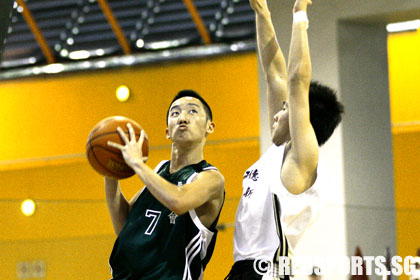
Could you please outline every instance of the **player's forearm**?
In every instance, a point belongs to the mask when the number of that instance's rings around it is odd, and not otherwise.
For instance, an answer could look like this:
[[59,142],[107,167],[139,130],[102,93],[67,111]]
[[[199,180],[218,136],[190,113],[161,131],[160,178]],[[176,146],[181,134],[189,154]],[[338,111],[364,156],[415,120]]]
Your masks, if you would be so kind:
[[285,79],[287,75],[286,72],[286,65],[285,61],[284,56],[278,43],[276,39],[275,30],[271,20],[271,16],[270,12],[266,6],[262,6],[255,10],[256,14],[256,25],[257,35],[258,51],[263,69],[269,86],[277,86],[274,82],[280,78]]
[[157,200],[163,204],[166,207],[177,214],[184,214],[180,212],[181,199],[181,193],[177,186],[174,185],[167,181],[156,173],[148,166],[142,161],[136,161],[132,167],[140,178],[145,184],[147,188]]
[[106,200],[112,223],[115,233],[118,235],[122,229],[127,219],[129,211],[129,205],[127,201],[121,191],[118,180],[105,177],[105,188]]
[[307,29],[308,23],[304,21],[293,22],[292,35],[290,49],[289,54],[288,75],[289,83],[293,84],[294,83],[305,83],[309,85],[311,77],[312,71],[307,33]]
[[274,116],[281,108],[283,103],[287,98],[287,79],[286,64],[284,56],[276,39],[275,30],[272,23],[270,11],[269,11],[265,1],[255,1],[253,7],[256,14],[256,25],[257,35],[258,51],[267,84],[267,98],[269,106],[268,107],[270,125],[271,127],[274,121]]

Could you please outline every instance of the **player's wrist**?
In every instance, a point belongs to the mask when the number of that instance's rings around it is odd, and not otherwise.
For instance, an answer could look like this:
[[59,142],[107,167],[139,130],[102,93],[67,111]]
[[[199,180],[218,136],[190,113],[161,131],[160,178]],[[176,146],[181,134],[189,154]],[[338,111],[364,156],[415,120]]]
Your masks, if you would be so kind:
[[105,183],[111,184],[113,185],[117,185],[118,183],[118,179],[112,177],[106,176],[104,176],[104,179]]
[[293,24],[305,23],[306,25],[307,28],[309,24],[309,22],[306,11],[298,11],[293,13]]
[[134,170],[138,169],[139,167],[140,169],[144,167],[145,164],[143,160],[141,159],[143,158],[137,158],[135,159],[134,159],[130,165]]

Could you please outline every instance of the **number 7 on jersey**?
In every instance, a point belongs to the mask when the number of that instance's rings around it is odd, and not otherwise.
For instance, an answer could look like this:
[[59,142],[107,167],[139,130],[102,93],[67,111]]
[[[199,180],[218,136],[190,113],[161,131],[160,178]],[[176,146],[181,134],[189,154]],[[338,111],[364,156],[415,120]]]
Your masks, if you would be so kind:
[[146,235],[151,235],[153,232],[157,224],[161,214],[161,211],[151,210],[152,209],[147,209],[145,216],[149,218],[152,218],[152,220],[150,224],[145,232]]

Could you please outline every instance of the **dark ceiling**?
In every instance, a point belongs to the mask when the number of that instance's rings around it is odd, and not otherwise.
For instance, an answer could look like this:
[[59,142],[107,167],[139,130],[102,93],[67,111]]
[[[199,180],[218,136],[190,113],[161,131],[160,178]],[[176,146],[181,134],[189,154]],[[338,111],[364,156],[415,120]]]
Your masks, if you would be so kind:
[[[247,39],[253,39],[255,35],[255,17],[248,0],[110,0],[19,0],[14,3],[11,21],[0,67],[4,69],[8,69],[36,65],[77,60],[86,60],[96,57],[102,57],[126,54],[134,54],[159,50],[218,43],[230,43]],[[194,10],[188,9],[187,2],[193,3]],[[200,30],[198,23],[205,27]]]

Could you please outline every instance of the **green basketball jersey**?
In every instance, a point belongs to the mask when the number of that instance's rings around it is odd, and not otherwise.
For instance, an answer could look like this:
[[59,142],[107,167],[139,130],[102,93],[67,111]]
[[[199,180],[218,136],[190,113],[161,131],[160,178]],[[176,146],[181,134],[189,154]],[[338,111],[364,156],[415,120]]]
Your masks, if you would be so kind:
[[[193,209],[179,217],[159,202],[145,187],[131,209],[127,220],[115,243],[110,259],[110,263],[113,279],[118,280],[122,279],[129,280],[162,280],[166,279],[179,280],[189,280],[202,279],[204,270],[213,252],[217,233],[216,226],[220,213],[210,228],[208,230],[201,222]],[[157,173],[168,181],[179,186],[190,183],[199,172],[218,169],[203,160],[199,163],[187,166],[173,174],[169,173],[170,161],[165,161],[160,163],[156,169]]]

